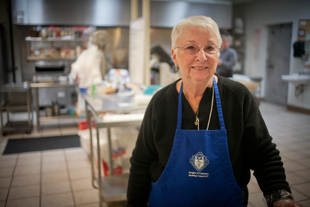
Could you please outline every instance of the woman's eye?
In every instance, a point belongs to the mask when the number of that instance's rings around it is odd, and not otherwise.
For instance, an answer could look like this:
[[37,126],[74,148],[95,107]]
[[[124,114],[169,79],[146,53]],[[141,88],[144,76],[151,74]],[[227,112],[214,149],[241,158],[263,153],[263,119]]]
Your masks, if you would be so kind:
[[187,46],[186,49],[191,50],[195,50],[197,48],[194,46]]
[[196,53],[197,50],[196,47],[191,45],[192,46],[186,46],[185,49],[188,53]]
[[206,49],[208,51],[214,51],[215,49],[215,47],[213,46],[207,46]]

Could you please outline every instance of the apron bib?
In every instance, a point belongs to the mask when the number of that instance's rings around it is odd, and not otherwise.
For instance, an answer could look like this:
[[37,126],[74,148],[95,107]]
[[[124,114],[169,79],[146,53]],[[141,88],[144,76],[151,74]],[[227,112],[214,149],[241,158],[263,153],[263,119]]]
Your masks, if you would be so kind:
[[149,207],[208,207],[219,207],[223,206],[232,207],[241,207],[245,206],[243,192],[236,182],[231,165],[229,154],[227,138],[218,88],[215,79],[213,78],[215,97],[221,130],[181,130],[182,118],[182,83],[181,85],[178,100],[178,115],[177,126],[172,149],[168,162],[160,178],[154,183],[152,183],[152,188],[149,200]]

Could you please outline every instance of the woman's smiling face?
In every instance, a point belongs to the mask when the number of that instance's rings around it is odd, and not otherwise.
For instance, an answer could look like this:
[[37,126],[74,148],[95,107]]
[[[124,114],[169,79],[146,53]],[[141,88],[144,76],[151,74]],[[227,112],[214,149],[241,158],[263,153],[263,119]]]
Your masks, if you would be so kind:
[[[186,79],[189,81],[201,82],[202,81],[209,81],[213,76],[216,70],[219,54],[218,47],[219,47],[218,43],[217,38],[204,30],[198,27],[191,27],[186,29],[179,37],[176,42],[176,47],[183,47],[189,45],[198,46],[199,50],[197,54],[190,54],[185,51],[184,48],[176,48],[171,51],[172,55],[175,65],[179,66],[181,72],[182,80]],[[206,53],[202,47],[208,47],[212,45],[216,47],[217,52],[214,54],[210,54]]]

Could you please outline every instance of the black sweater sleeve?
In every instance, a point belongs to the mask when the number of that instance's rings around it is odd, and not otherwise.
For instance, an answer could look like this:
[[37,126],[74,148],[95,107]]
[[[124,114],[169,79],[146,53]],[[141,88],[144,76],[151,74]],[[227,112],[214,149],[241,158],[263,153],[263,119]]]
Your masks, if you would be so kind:
[[145,111],[144,119],[141,125],[136,144],[135,148],[134,148],[132,156],[130,160],[131,164],[129,180],[127,192],[127,199],[128,201],[127,206],[141,207],[146,205],[148,201],[149,193],[151,189],[151,181],[149,173],[150,166],[154,160],[157,156],[156,150],[154,146],[154,142],[152,142],[153,138],[153,129],[152,125],[153,120],[150,118],[152,117],[153,105],[152,100],[147,108],[146,113]]
[[240,187],[244,188],[250,180],[249,169],[254,170],[254,174],[262,191],[266,195],[271,193],[276,190],[284,189],[291,192],[285,176],[283,164],[275,143],[274,143],[265,123],[258,106],[250,91],[242,84],[226,79],[221,79],[221,88],[223,111],[228,137],[230,155],[235,176]]
[[254,174],[257,180],[259,185],[265,196],[271,193],[276,190],[284,189],[291,192],[286,181],[286,177],[284,172],[283,163],[281,160],[280,153],[275,144],[270,134],[269,133],[266,125],[258,107],[252,95],[248,93],[244,106],[244,121],[245,125],[244,134],[244,146],[246,157],[246,163],[249,163],[250,168],[254,170]]

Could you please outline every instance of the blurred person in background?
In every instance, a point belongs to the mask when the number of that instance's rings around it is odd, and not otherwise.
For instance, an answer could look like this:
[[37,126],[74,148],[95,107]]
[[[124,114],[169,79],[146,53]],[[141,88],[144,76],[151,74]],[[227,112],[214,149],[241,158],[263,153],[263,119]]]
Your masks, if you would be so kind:
[[[98,30],[89,38],[88,48],[81,53],[78,57],[76,61],[71,65],[70,78],[77,81],[79,88],[90,88],[94,85],[100,84],[104,78],[107,71],[107,67],[106,58],[104,52],[105,47],[107,39],[107,32],[104,30]],[[85,109],[84,103],[79,94],[78,99],[76,106],[76,114],[79,116]]]
[[222,43],[220,49],[220,54],[218,62],[218,66],[216,72],[219,76],[226,77],[233,77],[234,67],[238,59],[238,57],[236,51],[232,48],[230,46],[230,36],[226,35],[222,35],[221,37],[222,39]]

